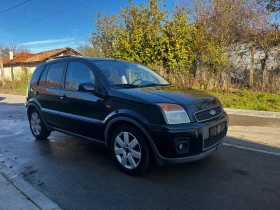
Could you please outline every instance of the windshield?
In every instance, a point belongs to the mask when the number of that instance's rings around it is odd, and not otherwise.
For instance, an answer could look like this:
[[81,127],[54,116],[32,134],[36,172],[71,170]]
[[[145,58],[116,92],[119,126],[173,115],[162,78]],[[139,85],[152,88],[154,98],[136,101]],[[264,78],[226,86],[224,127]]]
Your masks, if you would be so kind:
[[153,71],[146,67],[138,64],[131,63],[120,61],[94,61],[94,63],[100,70],[107,80],[112,86],[128,88],[139,87],[158,86],[165,85],[169,85],[169,83],[164,79]]

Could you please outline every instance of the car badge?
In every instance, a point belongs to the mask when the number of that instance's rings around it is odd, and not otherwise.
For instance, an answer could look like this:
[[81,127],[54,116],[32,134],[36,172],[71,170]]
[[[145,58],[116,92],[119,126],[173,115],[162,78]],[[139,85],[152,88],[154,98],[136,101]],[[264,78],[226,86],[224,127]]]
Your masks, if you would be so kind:
[[214,116],[216,113],[217,112],[213,109],[212,108],[209,112],[210,114]]

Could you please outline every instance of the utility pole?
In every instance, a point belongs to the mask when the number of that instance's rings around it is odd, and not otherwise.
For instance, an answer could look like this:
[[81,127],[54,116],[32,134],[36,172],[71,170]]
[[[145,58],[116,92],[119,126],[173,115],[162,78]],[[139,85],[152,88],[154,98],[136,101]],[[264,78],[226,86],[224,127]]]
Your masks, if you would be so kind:
[[5,78],[3,65],[2,50],[2,45],[0,45],[0,63],[1,77],[3,87],[5,84]]

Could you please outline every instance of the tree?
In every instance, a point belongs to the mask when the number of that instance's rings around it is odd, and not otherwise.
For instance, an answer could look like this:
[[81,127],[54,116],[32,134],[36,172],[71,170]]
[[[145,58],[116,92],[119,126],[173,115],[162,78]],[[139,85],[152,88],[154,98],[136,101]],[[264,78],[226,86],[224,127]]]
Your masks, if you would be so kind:
[[2,47],[2,51],[3,57],[7,56],[9,55],[9,51],[13,51],[15,55],[16,54],[22,52],[28,52],[29,54],[30,50],[27,46],[26,46],[14,44],[4,45],[3,43]]
[[259,3],[264,2],[265,2],[266,7],[269,12],[273,12],[280,11],[280,0],[259,0]]
[[[192,0],[192,4],[189,9],[196,23],[206,31],[206,37],[212,37],[219,43],[223,43],[223,47],[230,48],[235,45],[244,42],[251,43],[251,54],[250,77],[249,83],[252,87],[254,74],[254,63],[255,47],[261,47],[265,54],[265,60],[268,58],[268,51],[273,41],[272,36],[267,32],[272,31],[272,28],[270,10],[267,9],[269,4],[270,5],[278,6],[271,0],[264,1],[254,0]],[[263,67],[265,70],[265,61]]]
[[264,54],[263,58],[261,60],[262,80],[262,90],[264,90],[267,82],[267,77],[268,75],[266,65],[268,57],[269,59],[269,54],[270,50],[274,47],[280,46],[280,33],[277,27],[274,29],[269,27],[267,30],[262,32],[263,33],[257,34],[254,38],[254,42],[260,47]]
[[226,46],[242,41],[248,41],[252,35],[256,34],[263,30],[263,27],[267,25],[269,17],[269,12],[266,11],[262,3],[255,0],[192,0],[192,5],[189,9],[196,23],[198,24],[206,30],[208,36],[210,35],[215,37],[218,41],[222,43]]
[[190,76],[190,69],[192,69],[196,59],[199,57],[199,62],[208,64],[215,68],[220,64],[224,62],[224,59],[222,43],[217,43],[215,37],[207,36],[205,29],[190,21],[187,9],[183,7],[174,6],[171,11],[165,10],[164,1],[154,0],[150,0],[148,4],[135,5],[132,1],[129,1],[129,5],[123,9],[120,13],[110,16],[97,12],[97,18],[94,19],[95,28],[89,40],[91,45],[81,47],[88,53],[93,56],[102,56],[119,58],[145,64],[153,68],[163,67],[169,76],[173,79],[181,80],[182,76]]

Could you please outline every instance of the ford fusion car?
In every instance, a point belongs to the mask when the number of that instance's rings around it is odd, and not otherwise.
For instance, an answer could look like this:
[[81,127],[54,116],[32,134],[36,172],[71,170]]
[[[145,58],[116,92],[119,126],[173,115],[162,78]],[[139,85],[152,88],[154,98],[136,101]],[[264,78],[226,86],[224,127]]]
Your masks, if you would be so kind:
[[173,163],[183,163],[201,159],[215,152],[226,136],[228,125],[228,118],[218,99],[201,91],[183,87],[174,86],[150,69],[142,65],[120,60],[105,58],[79,57],[67,57],[53,59],[38,66],[35,70],[28,86],[26,106],[31,132],[36,139],[45,139],[50,136],[52,131],[57,131],[96,142],[108,147],[116,163],[122,171],[128,174],[135,175],[142,173],[150,164],[153,158],[160,165]]

